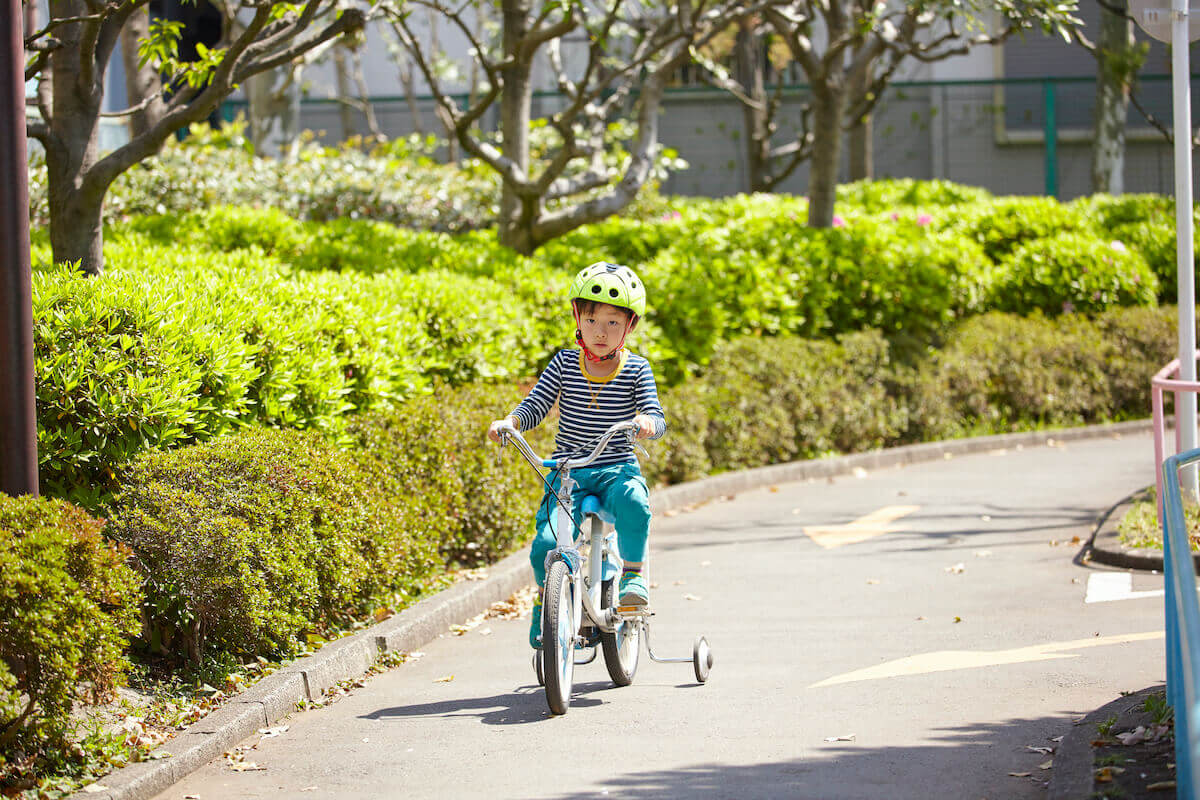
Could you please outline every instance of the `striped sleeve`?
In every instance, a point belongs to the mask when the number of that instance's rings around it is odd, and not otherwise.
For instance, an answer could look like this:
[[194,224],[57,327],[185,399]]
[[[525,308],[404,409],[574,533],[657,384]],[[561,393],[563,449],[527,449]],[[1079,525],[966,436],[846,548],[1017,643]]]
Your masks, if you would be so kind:
[[650,416],[653,420],[654,431],[650,438],[659,439],[665,435],[667,428],[664,412],[658,398],[657,388],[652,369],[648,361],[643,360],[634,389],[635,406],[638,413]]
[[559,351],[552,359],[529,394],[520,402],[511,415],[518,418],[521,431],[530,430],[541,423],[559,398],[562,386],[562,351]]

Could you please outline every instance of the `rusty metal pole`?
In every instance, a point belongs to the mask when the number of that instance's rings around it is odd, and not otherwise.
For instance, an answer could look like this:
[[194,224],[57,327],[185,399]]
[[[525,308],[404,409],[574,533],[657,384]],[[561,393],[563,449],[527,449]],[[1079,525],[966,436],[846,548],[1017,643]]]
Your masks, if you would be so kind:
[[35,404],[29,221],[28,173],[25,104],[23,11],[21,0],[0,0],[5,7],[0,15],[0,491],[12,495],[39,494]]

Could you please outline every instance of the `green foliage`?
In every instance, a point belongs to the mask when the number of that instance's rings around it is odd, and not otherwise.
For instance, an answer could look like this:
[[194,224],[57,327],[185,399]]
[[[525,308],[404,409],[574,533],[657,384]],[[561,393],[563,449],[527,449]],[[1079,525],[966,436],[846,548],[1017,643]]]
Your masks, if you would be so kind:
[[7,783],[38,761],[59,758],[70,727],[69,715],[75,700],[102,700],[124,681],[126,643],[138,630],[141,598],[136,577],[127,564],[128,551],[111,544],[102,537],[103,522],[62,501],[0,495],[0,666],[0,783]]
[[436,566],[434,543],[423,537],[415,515],[409,515],[345,454],[315,433],[250,429],[206,443],[173,451],[147,454],[134,463],[122,478],[124,488],[113,504],[111,534],[132,548],[145,575],[150,632],[145,646],[163,655],[186,655],[196,662],[206,650],[244,655],[289,655],[300,650],[307,634],[320,634],[345,621],[368,614],[389,592],[413,590]]
[[[404,506],[423,509],[418,523],[424,535],[437,542],[443,560],[470,567],[490,563],[509,552],[528,530],[534,507],[543,487],[514,452],[502,462],[500,450],[485,440],[487,424],[510,413],[522,396],[513,386],[483,384],[455,389],[440,387],[431,395],[411,401],[396,413],[369,415],[355,419],[350,426],[355,456],[387,495],[404,498]],[[527,439],[537,449],[549,452],[548,432],[543,428],[528,433]]]
[[940,180],[925,181],[908,178],[903,179],[863,180],[846,184],[839,184],[837,188],[837,201],[839,209],[844,205],[872,214],[879,214],[912,209],[931,212],[941,207],[992,200],[992,195],[984,189]]
[[1066,232],[1046,238],[1032,240],[1015,248],[1004,260],[1000,269],[1000,277],[993,289],[992,306],[1000,310],[1019,312],[1037,310],[1053,313],[1065,311],[1097,312],[1114,306],[1151,305],[1157,303],[1158,281],[1142,257],[1119,242],[1108,242],[1082,233]]
[[959,207],[936,216],[933,223],[937,227],[955,231],[980,244],[988,258],[998,263],[1023,244],[1032,240],[1045,238],[1068,232],[1092,232],[1088,219],[1077,207],[1058,203],[1053,197],[1002,197]]

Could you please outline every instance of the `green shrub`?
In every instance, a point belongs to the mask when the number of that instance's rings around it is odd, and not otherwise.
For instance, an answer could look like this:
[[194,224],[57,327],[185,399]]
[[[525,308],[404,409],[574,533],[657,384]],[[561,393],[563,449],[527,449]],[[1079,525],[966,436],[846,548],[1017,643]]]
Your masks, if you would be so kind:
[[934,211],[938,207],[991,200],[992,195],[984,189],[940,180],[919,180],[904,177],[904,179],[862,180],[837,186],[837,201],[839,209],[847,207],[869,213],[888,213],[910,209]]
[[315,433],[252,428],[205,444],[140,457],[123,476],[123,490],[113,503],[112,536],[132,547],[145,574],[150,634],[146,644],[155,652],[198,659],[204,651],[280,656],[298,652],[309,633],[323,633],[351,619],[363,617],[393,592],[414,592],[436,566],[436,543],[423,536],[421,515],[384,492],[355,461]]
[[951,212],[943,212],[933,215],[932,223],[934,227],[956,231],[982,246],[987,257],[998,263],[1023,244],[1032,240],[1049,238],[1062,233],[1094,233],[1087,216],[1076,206],[1061,204],[1052,197],[1002,197],[995,199],[957,207]]
[[127,564],[128,551],[111,544],[102,537],[103,522],[62,501],[0,495],[0,648],[0,782],[29,767],[31,758],[59,758],[70,726],[69,715],[76,699],[102,700],[122,683],[127,665],[125,651],[129,639],[138,631],[141,598],[136,577]]
[[1158,282],[1143,258],[1119,242],[1110,242],[1080,233],[1061,233],[1049,238],[1032,240],[1017,247],[1002,263],[989,305],[999,310],[1021,313],[1037,310],[1052,314],[1065,311],[1096,312],[1115,306],[1152,305],[1157,302]]
[[[486,440],[487,425],[511,412],[523,395],[513,386],[482,384],[457,388],[440,386],[428,397],[414,399],[395,412],[369,415],[355,419],[351,425],[355,456],[387,495],[403,498],[404,505],[430,506],[422,517],[423,534],[435,541],[442,558],[448,563],[475,566],[490,563],[509,552],[527,536],[543,486],[513,448],[503,451]],[[548,455],[552,448],[546,427],[527,432],[527,439],[539,452]]]
[[[1146,261],[1159,280],[1159,298],[1162,302],[1175,303],[1178,295],[1175,208],[1173,197],[1149,194],[1127,194],[1119,196],[1097,195],[1077,199],[1074,203],[1090,215],[1096,228],[1107,238],[1122,243],[1140,254]],[[1200,250],[1193,254],[1200,261]]]
[[[916,397],[912,399],[913,421],[920,433],[912,438],[921,440],[1040,427],[1059,427],[1110,421],[1131,411],[1117,406],[1109,378],[1114,359],[1114,342],[1102,337],[1096,325],[1080,315],[1064,315],[1053,321],[1038,314],[1025,319],[1011,314],[989,313],[965,322],[954,331],[943,348],[932,353],[929,362],[922,367]],[[1152,373],[1142,376],[1147,388]]]

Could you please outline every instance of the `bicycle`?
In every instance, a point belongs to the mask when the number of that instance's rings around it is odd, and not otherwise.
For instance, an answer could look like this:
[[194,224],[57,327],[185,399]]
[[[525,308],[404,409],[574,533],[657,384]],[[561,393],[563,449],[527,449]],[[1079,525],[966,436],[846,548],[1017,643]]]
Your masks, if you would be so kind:
[[[559,492],[552,494],[557,505],[556,547],[546,557],[547,570],[543,590],[542,649],[534,651],[534,668],[540,685],[544,686],[551,713],[564,715],[569,707],[575,666],[593,662],[599,645],[610,677],[616,686],[630,686],[638,667],[641,641],[645,640],[647,655],[654,661],[668,663],[692,662],[697,682],[706,683],[713,661],[711,649],[704,635],[695,639],[692,657],[657,657],[650,646],[649,621],[653,614],[647,606],[616,606],[615,583],[621,571],[612,516],[600,506],[600,499],[590,493],[579,499],[583,518],[588,528],[587,535],[573,517],[575,483],[570,470],[585,467],[597,459],[614,436],[627,435],[632,442],[637,426],[630,422],[613,424],[600,438],[590,454],[549,460],[538,456],[517,429],[510,424],[499,428],[501,448],[511,440],[549,488],[543,468],[559,472]],[[575,652],[591,648],[588,659],[576,661]]]

